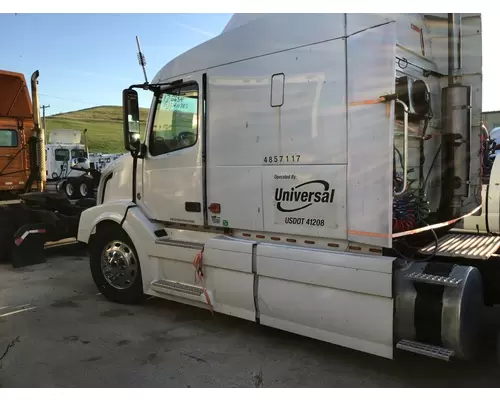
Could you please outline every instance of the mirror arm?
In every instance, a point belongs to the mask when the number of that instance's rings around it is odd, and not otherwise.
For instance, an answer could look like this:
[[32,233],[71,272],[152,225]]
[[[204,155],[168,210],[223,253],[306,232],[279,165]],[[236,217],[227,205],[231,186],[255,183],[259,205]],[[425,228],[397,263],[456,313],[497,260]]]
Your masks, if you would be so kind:
[[133,84],[135,85],[131,85],[128,89],[130,90],[136,88],[145,89],[143,90],[148,90],[151,85],[147,84]]
[[165,86],[169,86],[170,85],[160,84],[149,84],[146,83],[142,84],[136,84],[132,85],[128,88],[129,90],[137,88],[140,89],[153,91],[155,93],[160,90],[160,88]]
[[131,150],[130,153],[133,158],[142,159],[144,159],[146,155],[147,151],[147,145],[144,143],[140,143],[140,150]]
[[133,158],[132,173],[132,202],[137,205],[137,156],[137,152],[135,151],[131,151],[131,154]]
[[140,146],[140,150],[137,155],[137,158],[144,159],[147,153],[147,145],[145,143],[141,143]]
[[147,83],[130,85],[129,90],[137,88],[138,89],[149,90],[155,93],[156,95],[162,88],[164,89],[171,88],[175,88],[175,87],[183,84],[183,79],[178,79],[180,80],[173,81],[169,83],[157,83],[153,84]]

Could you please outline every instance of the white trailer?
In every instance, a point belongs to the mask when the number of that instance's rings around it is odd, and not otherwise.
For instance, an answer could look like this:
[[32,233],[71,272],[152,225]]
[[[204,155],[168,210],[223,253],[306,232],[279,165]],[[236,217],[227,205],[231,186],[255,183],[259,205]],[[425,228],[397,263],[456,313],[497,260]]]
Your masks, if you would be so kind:
[[119,157],[123,155],[122,153],[110,153],[112,154],[104,153],[90,153],[89,156],[90,167],[95,169],[99,171],[101,171],[105,168],[112,162],[119,158]]
[[[500,245],[496,238],[486,251],[481,248],[490,236],[463,234],[452,229],[463,218],[480,211],[481,166],[480,141],[482,87],[481,14],[262,14],[234,16],[220,35],[175,58],[159,71],[151,84],[134,85],[123,92],[125,146],[129,152],[103,170],[96,206],[82,212],[77,239],[88,245],[92,275],[100,291],[110,300],[133,304],[148,295],[184,303],[387,358],[393,358],[396,348],[442,359],[473,357],[483,338],[482,311],[500,301],[499,279],[492,279],[492,257]],[[144,140],[140,141],[138,95],[134,88],[149,90],[154,94]],[[451,240],[460,245],[460,252],[445,244]]]

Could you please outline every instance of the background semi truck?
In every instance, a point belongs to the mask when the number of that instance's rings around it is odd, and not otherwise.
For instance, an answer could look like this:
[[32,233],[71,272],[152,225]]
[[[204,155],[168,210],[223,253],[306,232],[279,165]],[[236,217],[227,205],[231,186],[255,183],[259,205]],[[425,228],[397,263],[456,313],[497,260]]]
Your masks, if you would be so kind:
[[[0,99],[0,127],[1,131],[0,164],[0,196],[2,200],[16,199],[17,194],[33,190],[43,190],[45,182],[45,168],[40,169],[44,160],[41,158],[37,140],[41,141],[44,139],[39,126],[36,125],[32,104],[24,76],[19,73],[1,70],[0,75],[0,85],[2,92]],[[32,86],[36,84],[37,74],[33,74],[32,79]]]
[[[15,267],[43,260],[43,243],[58,241],[76,236],[79,217],[81,210],[94,204],[86,200],[74,205],[64,195],[47,192],[45,138],[40,122],[40,114],[38,98],[38,81],[39,72],[35,71],[31,77],[32,102],[23,73],[0,70],[0,200],[0,258],[7,260],[14,256],[13,262]],[[26,251],[24,246],[32,243],[35,249],[42,246],[42,251]],[[38,238],[31,243],[34,237]]]
[[[65,194],[69,199],[74,200],[85,198],[95,198],[96,191],[100,177],[100,171],[104,169],[109,163],[117,159],[122,154],[100,154],[90,153],[87,144],[87,128],[82,132],[78,130],[64,129],[58,129],[50,132],[48,143],[46,145],[46,171],[48,186],[49,188]],[[83,133],[84,144],[81,143]]]
[[[131,152],[111,164],[103,173],[98,190],[97,205],[81,213],[77,240],[88,244],[91,270],[96,286],[110,300],[125,303],[139,302],[146,295],[182,302],[391,359],[396,348],[445,360],[475,358],[490,331],[483,317],[500,299],[497,255],[500,244],[497,237],[455,229],[465,218],[480,212],[484,146],[481,131],[482,75],[481,14],[251,14],[234,16],[218,36],[177,57],[160,70],[151,83],[138,84],[123,91],[125,148]],[[154,93],[143,140],[139,123],[138,88]],[[139,59],[144,69],[145,60],[139,48]]]
[[[61,129],[50,132],[48,142],[45,147],[46,153],[46,172],[48,185],[57,183],[57,189],[65,193],[67,197],[71,199],[93,197],[93,179],[87,172],[91,167],[89,160],[88,149],[86,144],[81,144],[82,132],[78,130]],[[83,133],[87,144],[86,136],[87,131],[86,128]]]

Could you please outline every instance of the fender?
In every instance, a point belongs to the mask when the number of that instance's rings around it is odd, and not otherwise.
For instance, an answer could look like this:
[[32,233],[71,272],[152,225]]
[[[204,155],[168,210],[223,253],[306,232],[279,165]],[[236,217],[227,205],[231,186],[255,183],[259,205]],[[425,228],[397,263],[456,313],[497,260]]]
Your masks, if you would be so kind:
[[[81,214],[77,240],[84,243],[88,244],[91,236],[96,230],[96,226],[103,221],[112,221],[120,225],[130,238],[136,249],[140,263],[145,263],[155,244],[156,236],[154,232],[165,227],[162,223],[151,222],[137,205],[130,201],[116,201],[99,205],[86,210]],[[150,284],[155,278],[155,270],[151,268],[142,268],[143,290],[147,293],[150,289]]]
[[97,225],[101,222],[107,220],[115,222],[121,225],[127,212],[130,207],[135,207],[136,205],[129,200],[119,200],[117,201],[109,202],[89,208],[81,213],[78,229],[77,241],[88,244],[90,237],[95,231]]

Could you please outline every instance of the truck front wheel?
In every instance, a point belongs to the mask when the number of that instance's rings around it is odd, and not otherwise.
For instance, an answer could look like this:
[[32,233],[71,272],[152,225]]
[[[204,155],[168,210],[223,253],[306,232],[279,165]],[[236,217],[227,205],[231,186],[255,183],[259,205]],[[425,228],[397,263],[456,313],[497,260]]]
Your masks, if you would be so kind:
[[124,304],[133,304],[141,302],[144,298],[140,264],[137,252],[131,240],[123,229],[117,225],[106,225],[99,228],[89,244],[90,262],[91,273],[95,283],[100,291],[108,300]]

